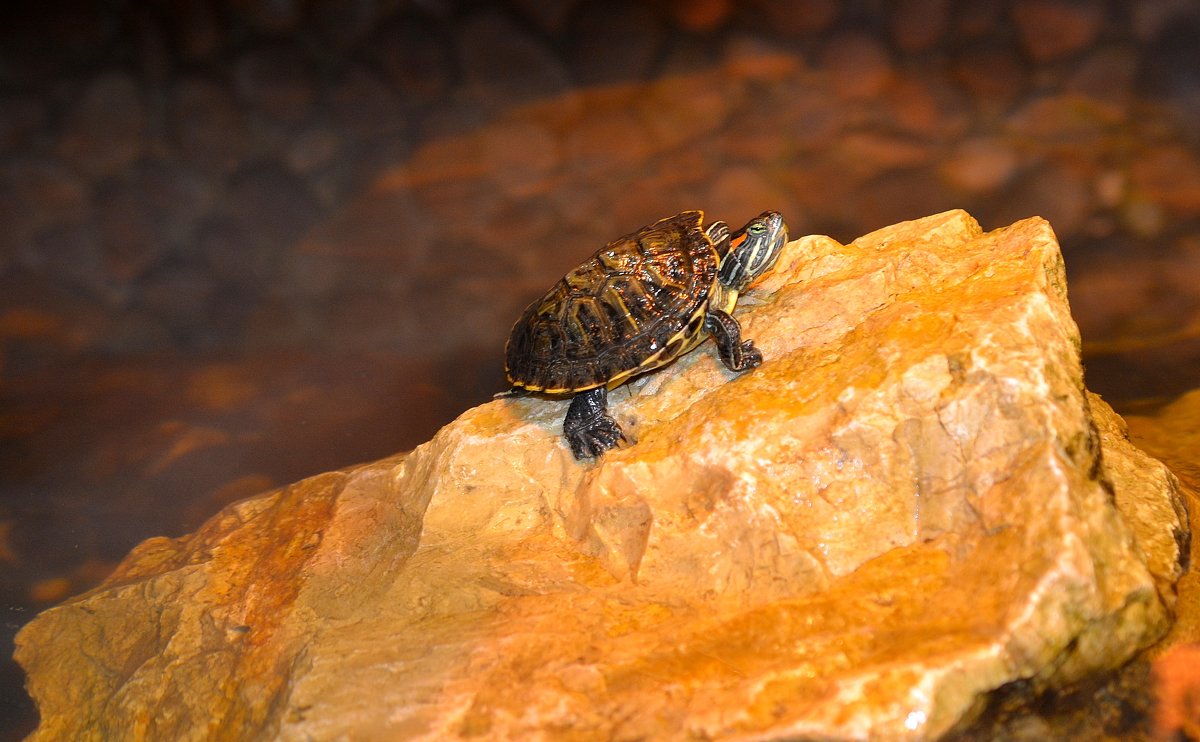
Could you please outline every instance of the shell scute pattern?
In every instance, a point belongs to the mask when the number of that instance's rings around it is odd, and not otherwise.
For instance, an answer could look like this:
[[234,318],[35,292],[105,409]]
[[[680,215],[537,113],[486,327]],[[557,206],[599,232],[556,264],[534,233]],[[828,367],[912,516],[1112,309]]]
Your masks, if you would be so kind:
[[578,391],[622,380],[665,363],[702,336],[703,310],[718,269],[718,254],[702,228],[702,212],[692,211],[661,221],[606,245],[559,281],[542,299],[533,303],[518,322],[507,349],[507,369],[513,382],[528,389],[556,392]]

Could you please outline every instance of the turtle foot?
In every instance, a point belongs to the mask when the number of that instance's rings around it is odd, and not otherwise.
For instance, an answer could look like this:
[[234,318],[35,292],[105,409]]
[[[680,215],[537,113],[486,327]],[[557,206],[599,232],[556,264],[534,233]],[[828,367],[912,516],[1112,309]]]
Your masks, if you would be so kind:
[[576,459],[594,458],[615,447],[626,440],[618,424],[609,415],[601,415],[588,421],[578,428],[564,431],[567,440]]
[[563,427],[564,434],[576,459],[593,458],[616,446],[625,439],[618,424],[606,412],[607,391],[604,386],[578,393],[572,400]]
[[748,371],[762,365],[762,351],[754,346],[754,341],[745,340],[732,347],[732,351],[727,358],[722,354],[721,360],[725,360],[725,365],[729,371]]
[[740,324],[730,315],[720,309],[710,309],[705,318],[705,330],[712,335],[716,343],[720,359],[729,370],[737,372],[744,371],[759,366],[763,361],[762,353],[756,348],[751,340],[742,340]]
[[729,365],[730,369],[736,371],[742,371],[757,367],[762,364],[763,358],[761,351],[756,348],[751,340],[747,340],[740,343],[738,347],[738,351],[735,355],[735,362]]

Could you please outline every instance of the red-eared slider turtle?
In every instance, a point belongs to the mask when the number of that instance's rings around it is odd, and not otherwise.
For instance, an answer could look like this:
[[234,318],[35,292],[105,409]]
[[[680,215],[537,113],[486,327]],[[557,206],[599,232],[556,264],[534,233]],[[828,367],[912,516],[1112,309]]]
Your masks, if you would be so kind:
[[534,392],[552,395],[574,395],[564,422],[564,434],[576,458],[596,457],[625,439],[618,425],[606,412],[607,391],[635,376],[667,365],[712,335],[722,362],[733,372],[757,367],[763,358],[750,340],[742,340],[739,324],[731,315],[740,293],[774,264],[789,234],[782,215],[768,210],[732,234],[721,220],[704,228],[702,211],[685,211],[613,241],[558,281],[546,295],[530,304],[514,326],[506,348],[506,372],[513,389],[504,396]]

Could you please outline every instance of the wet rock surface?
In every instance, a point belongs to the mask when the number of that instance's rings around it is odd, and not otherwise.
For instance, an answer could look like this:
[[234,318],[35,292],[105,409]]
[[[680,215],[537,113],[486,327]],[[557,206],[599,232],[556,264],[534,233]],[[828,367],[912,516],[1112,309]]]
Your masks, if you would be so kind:
[[1114,669],[1167,633],[1189,533],[1182,490],[1169,470],[1128,443],[1119,417],[1083,387],[1077,328],[1069,315],[1061,256],[1049,225],[1035,218],[987,234],[964,212],[950,212],[873,232],[846,246],[821,236],[797,240],[749,297],[739,319],[769,360],[750,374],[732,377],[705,346],[668,369],[628,384],[613,396],[613,410],[637,441],[589,465],[576,463],[559,436],[564,403],[535,399],[497,401],[469,410],[413,452],[317,477],[231,505],[189,536],[145,541],[100,587],[38,616],[19,636],[17,649],[44,717],[35,738],[89,737],[465,738],[508,739],[526,735],[889,738],[934,738],[967,721],[989,692],[1016,681],[1043,692]]

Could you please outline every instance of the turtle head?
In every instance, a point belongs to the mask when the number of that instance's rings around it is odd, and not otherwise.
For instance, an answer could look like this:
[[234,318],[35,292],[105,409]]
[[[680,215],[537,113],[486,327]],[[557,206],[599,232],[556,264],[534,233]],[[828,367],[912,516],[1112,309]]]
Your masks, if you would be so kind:
[[767,210],[730,235],[729,249],[719,268],[719,282],[741,294],[756,279],[774,266],[784,245],[788,240],[788,229],[781,213]]

